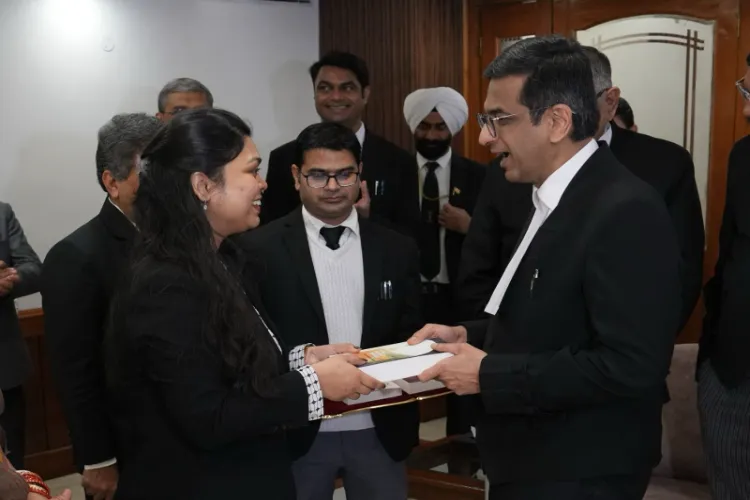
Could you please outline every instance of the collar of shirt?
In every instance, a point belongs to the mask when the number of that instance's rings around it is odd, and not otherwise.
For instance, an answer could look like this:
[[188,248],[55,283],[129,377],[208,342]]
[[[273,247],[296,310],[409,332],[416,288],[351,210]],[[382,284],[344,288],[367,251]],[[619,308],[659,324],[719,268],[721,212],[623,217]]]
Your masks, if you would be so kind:
[[[325,223],[314,216],[303,206],[302,209],[302,214],[307,234],[309,238],[315,238],[316,240],[325,241],[320,233],[321,228],[328,227],[337,227]],[[358,217],[356,209],[352,208],[350,215],[339,225],[349,229],[355,235],[359,236],[359,226]]]
[[[438,169],[449,169],[452,154],[452,150],[450,147],[447,152],[442,156],[435,161],[439,165]],[[419,168],[422,169],[426,168],[426,164],[431,161],[428,160],[419,153],[416,153],[417,163]]]
[[610,147],[613,135],[612,127],[610,123],[607,123],[605,129],[604,133],[602,135],[599,139],[601,141],[605,141]]
[[109,203],[117,209],[134,227],[136,227],[135,223],[128,218],[127,216],[119,206],[109,197],[107,198],[109,202]]
[[544,182],[538,189],[535,186],[532,191],[532,200],[536,209],[544,211],[545,218],[555,209],[568,186],[577,173],[593,154],[597,151],[599,147],[596,141],[593,139],[567,161],[551,175]]
[[357,130],[355,134],[362,148],[363,144],[365,137],[365,126],[363,122],[358,130]]

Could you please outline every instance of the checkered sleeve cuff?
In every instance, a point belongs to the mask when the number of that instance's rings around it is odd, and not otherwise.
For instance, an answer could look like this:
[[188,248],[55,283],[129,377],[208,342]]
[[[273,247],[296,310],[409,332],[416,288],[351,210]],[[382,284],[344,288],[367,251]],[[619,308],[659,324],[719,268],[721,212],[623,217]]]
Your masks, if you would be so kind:
[[312,346],[315,344],[304,344],[296,347],[292,349],[289,353],[288,358],[290,370],[298,370],[305,366],[306,366],[305,359],[305,350],[308,346]]
[[305,382],[308,396],[308,421],[313,421],[321,419],[324,413],[322,392],[317,374],[311,366],[305,366],[297,370],[302,376]]

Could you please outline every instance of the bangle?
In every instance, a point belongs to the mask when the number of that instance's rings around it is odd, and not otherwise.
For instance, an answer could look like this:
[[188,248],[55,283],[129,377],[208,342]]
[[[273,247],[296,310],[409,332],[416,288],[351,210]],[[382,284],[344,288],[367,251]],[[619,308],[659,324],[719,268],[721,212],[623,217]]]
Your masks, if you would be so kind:
[[25,470],[17,470],[17,474],[26,482],[30,492],[40,495],[48,499],[51,499],[51,493],[49,488],[43,480],[38,474]]

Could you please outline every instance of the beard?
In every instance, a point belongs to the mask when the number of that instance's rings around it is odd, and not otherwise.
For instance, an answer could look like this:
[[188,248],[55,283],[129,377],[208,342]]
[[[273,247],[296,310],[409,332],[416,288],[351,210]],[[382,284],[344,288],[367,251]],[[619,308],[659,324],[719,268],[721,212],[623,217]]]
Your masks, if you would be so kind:
[[443,140],[415,139],[415,145],[417,152],[430,161],[434,161],[445,155],[450,147],[452,138]]

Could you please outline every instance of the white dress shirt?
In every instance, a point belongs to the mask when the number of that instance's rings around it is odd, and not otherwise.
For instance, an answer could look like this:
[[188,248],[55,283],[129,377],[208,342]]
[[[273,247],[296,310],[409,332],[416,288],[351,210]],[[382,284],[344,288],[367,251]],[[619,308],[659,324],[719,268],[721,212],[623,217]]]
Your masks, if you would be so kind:
[[611,146],[611,143],[613,135],[612,127],[610,123],[607,123],[605,129],[604,134],[603,132],[602,136],[597,140],[606,142],[608,146]]
[[555,209],[571,181],[586,162],[597,150],[599,146],[595,140],[591,141],[552,174],[546,180],[539,188],[533,187],[532,192],[532,201],[535,207],[535,211],[529,226],[511,260],[507,266],[484,311],[495,316],[511,281],[522,259],[540,227]]
[[[315,217],[303,206],[302,212],[308,243],[316,277],[324,314],[329,344],[350,342],[356,346],[361,345],[364,307],[364,269],[359,225],[357,212],[354,208],[348,218],[339,225],[346,228],[340,237],[338,250],[329,249],[319,230],[324,227],[331,227]],[[359,412],[354,414],[331,420],[321,422],[320,431],[325,432],[349,431],[367,429],[374,426],[370,412]]]
[[355,133],[356,136],[362,148],[364,141],[366,132],[364,123],[362,123],[360,127]]
[[[447,153],[434,161],[439,165],[435,170],[435,174],[437,178],[439,195],[439,206],[441,211],[445,204],[449,202],[450,175],[452,151],[450,147]],[[428,280],[421,276],[422,282],[430,282],[444,284],[448,284],[449,281],[445,251],[445,243],[446,229],[441,226],[439,230],[440,254],[440,271],[432,280]],[[419,182],[419,203],[421,209],[422,199],[422,195],[425,178],[429,170],[426,164],[431,161],[423,157],[420,153],[416,154],[418,168]]]

